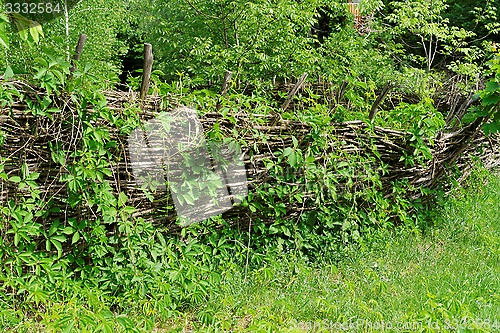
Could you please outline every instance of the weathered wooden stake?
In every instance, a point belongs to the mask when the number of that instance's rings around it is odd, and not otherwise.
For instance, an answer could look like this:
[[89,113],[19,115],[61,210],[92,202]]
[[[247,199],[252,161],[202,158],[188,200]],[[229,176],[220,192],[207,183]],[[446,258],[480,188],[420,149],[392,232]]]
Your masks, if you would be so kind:
[[150,81],[152,69],[153,61],[152,45],[148,43],[144,43],[144,64],[143,69],[142,82],[140,94],[140,98],[143,102],[147,95],[149,88]]
[[[232,72],[228,70],[226,70],[223,81],[221,86],[221,90],[220,94],[225,97],[229,88],[229,84],[231,80],[232,76]],[[221,109],[222,106],[221,101],[220,99],[217,103],[216,108],[217,111]]]
[[221,95],[225,97],[229,88],[229,83],[231,80],[232,76],[232,72],[228,70],[226,70],[223,82],[221,88]]
[[70,69],[71,74],[72,73],[76,70],[76,66],[75,61],[77,61],[79,60],[84,47],[85,42],[87,38],[87,35],[85,34],[81,34],[76,48],[75,53],[73,57],[71,62],[72,66]]
[[376,113],[377,112],[380,105],[386,96],[390,89],[392,85],[391,83],[387,83],[389,84],[385,85],[382,91],[373,104],[371,110],[369,114],[369,120],[372,121],[373,121],[374,118]]
[[344,95],[345,91],[347,87],[348,83],[346,80],[343,80],[338,90],[336,98],[336,103],[339,104]]
[[299,79],[292,90],[289,94],[287,99],[283,104],[281,108],[284,110],[286,110],[291,102],[293,98],[298,91],[302,86],[308,76],[308,73],[304,73]]

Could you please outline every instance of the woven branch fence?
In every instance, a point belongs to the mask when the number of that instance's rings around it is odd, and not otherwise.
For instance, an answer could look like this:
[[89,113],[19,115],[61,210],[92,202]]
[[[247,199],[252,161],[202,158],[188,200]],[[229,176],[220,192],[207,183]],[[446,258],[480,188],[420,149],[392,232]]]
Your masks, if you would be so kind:
[[[5,171],[9,176],[20,175],[22,163],[26,163],[30,171],[41,173],[38,181],[40,197],[61,209],[50,212],[42,218],[52,221],[56,219],[66,221],[70,218],[89,219],[100,216],[90,205],[82,204],[74,208],[64,203],[67,196],[67,184],[60,181],[62,175],[69,172],[64,165],[54,163],[49,145],[60,144],[67,152],[80,146],[82,126],[75,110],[76,106],[69,100],[53,98],[58,110],[50,117],[37,117],[30,112],[27,101],[46,96],[42,90],[19,81],[7,83],[22,93],[25,99],[15,98],[11,103],[7,103],[0,109],[0,130],[4,141],[0,148],[0,157],[4,159]],[[462,173],[462,179],[467,176],[477,157],[486,167],[493,168],[500,165],[498,137],[485,137],[476,123],[451,132],[438,134],[431,149],[433,158],[424,165],[407,166],[400,158],[405,154],[412,154],[414,149],[410,144],[410,133],[368,125],[360,120],[341,123],[332,123],[334,138],[328,141],[331,145],[324,147],[325,151],[340,150],[346,160],[351,156],[374,156],[373,147],[376,147],[377,155],[374,159],[378,165],[385,165],[384,171],[380,178],[382,182],[381,190],[387,198],[392,195],[392,181],[406,179],[411,185],[433,188],[439,186],[446,175],[448,166],[455,164]],[[261,184],[275,182],[265,165],[265,160],[276,160],[276,152],[293,145],[292,135],[301,139],[300,145],[303,149],[308,146],[307,136],[312,130],[311,125],[298,121],[285,120],[278,114],[250,115],[243,112],[232,115],[235,121],[231,121],[218,112],[204,113],[200,118],[205,131],[210,130],[217,122],[222,132],[229,136],[236,130],[244,143],[245,163],[250,192]],[[127,204],[137,208],[133,215],[169,227],[173,230],[180,228],[175,224],[176,215],[174,210],[165,210],[166,205],[172,205],[172,198],[164,193],[155,193],[153,202],[137,187],[131,168],[127,147],[127,136],[103,119],[99,125],[108,127],[112,139],[118,143],[114,153],[116,158],[111,167],[111,176],[107,177],[116,196],[123,191],[129,199]],[[129,105],[141,105],[138,93],[110,91],[105,93],[108,109],[119,116]],[[29,195],[14,183],[0,179],[0,206],[6,206],[9,201],[18,202]],[[148,96],[139,114],[143,122],[153,118],[162,110],[160,97]],[[242,221],[259,217],[259,212],[253,212],[238,206],[222,215],[238,224]],[[293,219],[305,211],[315,209],[313,199],[287,207],[287,216]],[[408,195],[414,200],[422,196],[421,191],[415,191]],[[338,190],[342,191],[345,185],[339,177]],[[315,161],[320,164],[324,156],[319,153]],[[315,193],[306,193],[305,198],[312,197]],[[95,112],[88,105],[88,113]]]

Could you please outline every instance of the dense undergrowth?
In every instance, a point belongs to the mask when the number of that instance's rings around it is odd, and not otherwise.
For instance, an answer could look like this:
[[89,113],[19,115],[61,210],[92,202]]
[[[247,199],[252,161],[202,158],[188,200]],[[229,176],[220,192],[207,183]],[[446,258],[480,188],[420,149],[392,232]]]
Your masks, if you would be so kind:
[[498,270],[499,214],[498,208],[500,183],[498,176],[483,171],[474,173],[465,188],[458,188],[438,205],[432,224],[423,229],[404,227],[372,230],[361,242],[338,248],[328,256],[312,262],[297,252],[285,252],[272,242],[257,249],[248,248],[245,238],[219,237],[203,244],[190,237],[188,246],[185,241],[169,240],[157,249],[168,253],[169,259],[158,254],[165,266],[155,272],[154,267],[139,267],[135,276],[127,275],[127,266],[116,267],[126,278],[122,281],[124,288],[118,292],[110,292],[97,278],[76,279],[70,275],[50,278],[32,277],[18,293],[25,299],[19,302],[19,296],[3,292],[0,322],[5,332],[114,331],[123,332],[176,331],[285,331],[294,332],[343,330],[377,332],[382,330],[398,332],[446,332],[460,330],[464,332],[495,332],[499,327],[500,303]]
[[[125,193],[114,195],[106,176],[113,164],[115,144],[110,139],[107,127],[94,125],[102,118],[127,133],[137,125],[137,108],[133,105],[118,117],[105,107],[103,95],[92,89],[92,77],[84,72],[75,72],[71,81],[60,80],[60,75],[68,74],[69,65],[60,59],[51,63],[40,61],[41,67],[34,81],[46,90],[47,94],[28,101],[27,111],[49,119],[59,110],[51,104],[66,94],[83,105],[93,104],[95,113],[87,114],[86,109],[76,109],[82,131],[80,149],[68,151],[56,144],[50,145],[52,159],[68,171],[55,181],[64,183],[69,194],[59,208],[55,202],[45,202],[39,191],[39,173],[30,171],[25,159],[17,176],[5,170],[0,175],[6,184],[17,188],[15,194],[2,204],[1,272],[2,324],[9,331],[148,331],[159,325],[214,325],[224,330],[240,325],[229,317],[247,317],[253,329],[281,329],[292,320],[331,318],[344,321],[359,308],[379,308],[364,319],[387,318],[378,314],[383,306],[363,297],[345,301],[357,304],[345,313],[334,307],[318,317],[317,307],[329,301],[318,296],[311,310],[286,309],[286,302],[269,307],[236,299],[253,289],[294,290],[298,278],[323,276],[327,267],[333,277],[346,263],[367,262],[355,252],[371,254],[362,249],[377,245],[395,225],[401,225],[401,233],[417,242],[426,239],[420,232],[438,217],[436,210],[408,198],[405,193],[411,189],[404,182],[396,181],[392,184],[395,197],[387,198],[379,191],[381,170],[372,168],[375,157],[358,155],[346,160],[340,151],[324,156],[322,164],[315,165],[313,157],[324,148],[330,129],[329,109],[307,97],[297,96],[295,111],[281,114],[286,119],[298,119],[313,125],[311,144],[305,148],[295,145],[277,153],[278,160],[284,161],[293,172],[306,165],[309,173],[284,172],[280,164],[270,163],[267,167],[278,182],[273,187],[266,183],[255,189],[241,205],[275,218],[270,225],[256,219],[245,229],[231,227],[230,221],[217,217],[181,230],[180,234],[171,234],[167,227],[156,226],[141,218],[131,218],[134,208],[128,205]],[[444,124],[440,113],[425,102],[413,105],[403,104],[392,112],[399,115],[385,119],[399,129],[416,130],[415,137],[432,137]],[[157,80],[153,88],[157,93],[181,104],[195,103],[202,113],[220,101],[220,96],[209,91],[189,91],[179,87],[180,83],[168,85]],[[302,189],[287,183],[300,181],[299,177],[308,177],[312,187],[306,188],[316,194],[317,209],[290,220],[286,213],[287,202],[280,202],[280,198],[290,197],[300,202]],[[273,96],[234,94],[223,99],[223,110],[258,109],[263,113],[277,111]],[[83,203],[96,211],[92,218],[61,220],[48,220],[49,213],[68,205],[75,206]],[[442,310],[429,291],[429,308],[414,309],[404,314],[394,314],[401,320],[421,320],[426,313],[431,316]],[[27,97],[7,83],[1,86],[6,107]],[[415,153],[408,164],[423,163],[429,158],[424,140],[416,140]],[[385,293],[389,283],[363,265],[363,272],[374,277],[374,292]],[[341,177],[355,184],[360,174],[365,183],[337,193],[336,185]],[[344,121],[362,117],[363,104],[348,104],[352,111],[345,114]],[[349,91],[351,98],[366,86],[357,83]],[[9,167],[9,156],[2,156],[2,166]],[[116,226],[113,233],[106,232],[110,224]],[[428,193],[434,195],[434,203],[441,190]],[[183,324],[178,319],[192,313]],[[427,126],[413,126],[423,119]],[[446,313],[435,320],[449,320]],[[353,282],[361,278],[353,270]],[[232,310],[216,307],[226,303]],[[284,311],[283,317],[275,316],[275,311]],[[467,309],[456,314],[466,316]],[[426,267],[422,274],[428,274],[430,269]]]
[[[363,35],[356,31],[344,2],[308,1],[201,3],[170,1],[168,7],[156,1],[89,1],[76,8],[81,15],[50,22],[43,28],[18,18],[25,27],[18,32],[8,26],[10,15],[0,14],[0,66],[5,69],[0,87],[1,119],[10,125],[0,129],[0,175],[3,195],[0,199],[0,329],[7,332],[61,332],[236,331],[277,331],[340,330],[356,321],[366,324],[350,331],[381,331],[368,325],[406,323],[413,326],[406,331],[461,331],[496,331],[499,317],[498,178],[478,171],[464,189],[454,182],[463,172],[450,165],[448,183],[456,188],[446,199],[443,186],[430,189],[413,186],[404,179],[391,180],[388,194],[382,192],[381,176],[386,171],[370,138],[375,125],[407,132],[410,153],[397,158],[408,169],[431,162],[432,140],[444,130],[462,128],[464,122],[480,124],[487,133],[500,131],[500,61],[495,43],[500,29],[494,0],[480,8],[451,1],[366,1],[362,12],[370,17],[371,30]],[[248,211],[243,229],[236,221],[218,216],[176,232],[133,215],[136,209],[127,195],[110,186],[120,147],[110,134],[112,129],[125,136],[141,124],[140,105],[131,103],[118,113],[107,108],[104,89],[139,89],[140,79],[120,71],[120,56],[137,51],[138,43],[154,40],[156,61],[150,93],[161,97],[164,109],[183,104],[197,109],[198,115],[218,111],[230,122],[236,113],[273,115],[307,124],[311,128],[304,139],[292,134],[289,146],[275,150],[265,165],[272,181],[253,187],[241,205]],[[25,152],[6,131],[26,130],[28,141],[56,124],[74,144],[69,149],[56,139],[43,147],[62,174],[51,180],[65,191],[46,198],[42,171],[31,168],[37,151]],[[335,136],[333,122],[363,121],[368,125],[362,142],[372,154],[346,153]],[[306,72],[310,73],[310,83],[294,97],[292,108],[280,109],[287,93],[275,87]],[[70,40],[95,25],[81,61],[72,62],[78,70],[70,72]],[[214,141],[235,140],[244,147],[241,132],[226,133],[216,126],[206,133]],[[34,116],[41,128],[15,122],[14,109]],[[227,93],[221,96],[217,82],[228,68],[234,75]],[[452,25],[444,13],[453,4],[452,12],[465,12],[462,26]],[[315,208],[290,217],[287,207],[313,201]],[[384,88],[391,89],[372,121],[368,115]],[[252,128],[254,137],[264,143],[267,137]],[[15,88],[8,80],[21,81],[26,90]],[[80,210],[78,217],[64,218],[71,209]],[[413,200],[411,194],[417,191],[427,200]],[[130,86],[119,85],[119,73]],[[329,21],[326,35],[320,23]]]
[[[348,159],[339,149],[323,155],[321,164],[314,159],[328,143],[331,117],[327,108],[307,98],[297,97],[295,111],[281,114],[283,118],[301,120],[313,126],[308,147],[299,147],[296,138],[292,146],[276,152],[277,162],[270,160],[267,166],[277,184],[264,183],[253,189],[242,204],[252,212],[258,211],[275,221],[269,225],[258,219],[251,220],[247,230],[231,227],[230,222],[218,217],[182,230],[181,234],[172,235],[167,227],[156,226],[142,218],[131,218],[135,208],[127,204],[127,195],[122,192],[114,194],[109,178],[110,170],[117,162],[115,152],[117,143],[110,139],[110,128],[117,127],[126,135],[137,125],[139,109],[133,105],[118,116],[106,108],[104,96],[93,88],[93,84],[100,84],[88,72],[76,71],[68,82],[63,77],[69,74],[69,63],[53,57],[50,62],[39,59],[40,66],[33,82],[46,90],[46,95],[27,96],[7,83],[1,86],[5,109],[19,101],[25,101],[29,111],[40,121],[52,119],[57,113],[69,119],[79,119],[78,123],[63,120],[62,125],[77,128],[81,135],[76,149],[52,142],[48,143],[52,159],[64,172],[52,181],[63,183],[67,196],[53,196],[48,200],[41,194],[40,171],[31,171],[26,154],[14,162],[21,164],[17,175],[11,157],[2,154],[2,176],[5,186],[17,189],[2,203],[0,214],[2,218],[1,259],[2,296],[6,304],[11,304],[5,314],[7,322],[11,312],[15,321],[22,314],[35,317],[55,308],[57,302],[73,302],[66,296],[74,294],[76,304],[84,300],[77,295],[88,294],[88,307],[75,307],[75,317],[65,316],[54,320],[69,330],[118,322],[132,328],[126,319],[117,319],[114,315],[136,306],[139,299],[143,311],[165,318],[204,303],[206,299],[236,267],[260,267],[271,249],[315,260],[319,258],[337,260],[344,245],[361,239],[363,234],[376,227],[388,227],[397,222],[417,227],[429,219],[421,202],[412,202],[404,195],[410,187],[403,182],[393,182],[395,197],[387,198],[378,190],[383,166],[374,167],[375,157],[358,155]],[[208,91],[186,91],[177,84],[168,85],[156,80],[154,91],[181,104],[196,104],[202,112],[217,104],[221,97]],[[235,94],[224,99],[221,112],[250,109],[265,113],[278,111],[270,96]],[[432,108],[415,105],[402,117],[394,117],[399,126],[411,130],[416,117],[439,117],[439,113]],[[318,208],[292,219],[287,216],[287,200],[302,203],[305,191],[312,192]],[[79,205],[89,208],[90,214],[68,219],[50,218],[52,212],[62,212]],[[417,141],[418,145],[411,163],[421,163],[427,158],[423,141]],[[419,136],[432,136],[443,121],[420,129]],[[348,106],[354,110],[347,120],[360,116],[365,104]],[[77,106],[76,110],[68,109],[59,101],[69,97]],[[348,90],[351,97],[367,87],[357,84]],[[340,194],[335,187],[341,178],[349,184]],[[81,105],[93,105],[93,113],[88,113]],[[215,129],[208,135],[224,136]],[[310,184],[308,188],[296,185],[301,183]],[[297,172],[306,166],[306,174]],[[105,119],[109,126],[99,125]]]

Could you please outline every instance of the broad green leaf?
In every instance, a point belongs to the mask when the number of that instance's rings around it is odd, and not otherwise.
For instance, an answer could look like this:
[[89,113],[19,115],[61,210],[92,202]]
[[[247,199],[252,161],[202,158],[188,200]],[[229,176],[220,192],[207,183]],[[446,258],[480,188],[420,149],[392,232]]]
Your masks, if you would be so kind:
[[366,83],[361,81],[357,81],[356,84],[356,85],[365,89],[369,88],[368,87]]
[[127,201],[128,198],[127,197],[125,193],[124,192],[120,192],[119,196],[118,197],[118,207],[123,207]]
[[65,77],[63,73],[57,70],[53,70],[51,71],[58,79],[59,83],[64,84],[65,81]]
[[33,214],[30,212],[28,212],[24,218],[24,223],[28,223],[32,221],[33,219]]
[[36,23],[33,27],[37,32],[39,36],[43,38],[44,36],[43,28],[42,25],[37,22],[34,23]]
[[134,324],[132,320],[126,317],[120,316],[116,318],[116,321],[125,328],[134,327]]
[[27,26],[21,24],[17,24],[17,21],[16,23],[18,31],[19,29],[19,34],[22,40],[27,41],[29,37],[29,32],[28,34]]
[[49,64],[46,59],[45,59],[41,57],[36,57],[34,61],[43,67],[49,67]]
[[54,239],[60,242],[65,242],[66,240],[66,236],[62,235],[55,235],[57,236],[53,236],[52,239]]
[[297,154],[294,152],[292,152],[288,157],[288,161],[290,166],[294,167],[297,163]]
[[466,114],[465,114],[462,120],[465,124],[468,124],[473,122],[477,120],[478,116],[475,112],[470,112]]
[[495,105],[500,102],[500,94],[492,94],[482,99],[482,105],[487,106],[491,105]]
[[183,196],[183,197],[185,201],[186,202],[191,205],[195,205],[193,196],[189,193],[187,193],[187,194]]
[[31,36],[32,37],[34,42],[38,44],[39,40],[39,35],[38,31],[34,25],[33,27],[33,22],[30,26],[29,32]]
[[21,177],[17,176],[12,176],[14,177],[10,177],[9,180],[10,181],[16,183],[22,182],[21,181]]
[[490,82],[486,83],[485,91],[490,92],[494,92],[500,89],[500,86],[498,82],[494,81],[488,81]]
[[492,122],[492,123],[485,124],[483,125],[483,129],[486,135],[487,135],[499,132],[500,130],[500,124],[496,122]]
[[46,75],[47,71],[47,69],[45,68],[41,68],[41,70],[40,68],[35,76],[34,74],[34,78],[36,79],[40,79]]
[[2,22],[1,24],[0,22],[0,45],[7,49],[9,48],[9,40],[8,36],[6,32],[6,24]]
[[61,257],[62,253],[62,246],[60,242],[56,240],[51,240],[52,243],[56,248],[58,252],[58,257]]
[[50,236],[55,233],[55,232],[60,224],[60,221],[59,220],[55,220],[52,224],[49,230],[49,236]]
[[121,211],[127,214],[133,214],[136,210],[136,208],[131,206],[127,206]]
[[72,239],[72,244],[76,243],[80,239],[80,235],[79,232],[75,232],[77,233],[73,234]]
[[40,175],[40,173],[34,172],[32,174],[31,172],[27,178],[27,180],[29,180],[33,181],[38,179]]

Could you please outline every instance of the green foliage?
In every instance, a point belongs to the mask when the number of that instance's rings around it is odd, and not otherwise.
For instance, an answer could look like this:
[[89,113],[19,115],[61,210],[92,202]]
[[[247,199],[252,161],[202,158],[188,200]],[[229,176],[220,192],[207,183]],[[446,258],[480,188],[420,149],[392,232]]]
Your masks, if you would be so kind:
[[[64,15],[44,24],[44,30],[37,22],[28,20],[20,15],[14,14],[15,25],[19,33],[14,34],[8,25],[0,23],[0,39],[3,35],[10,43],[9,52],[0,54],[0,67],[10,66],[16,74],[33,74],[33,68],[38,58],[43,58],[48,54],[69,61],[81,33],[89,35],[81,59],[82,64],[92,64],[94,73],[108,78],[104,84],[116,83],[118,73],[120,69],[119,56],[127,51],[125,44],[117,39],[117,35],[123,28],[127,15],[125,3],[121,2],[110,3],[102,0],[92,0],[79,3],[69,11],[67,19]],[[0,22],[5,17],[1,16]]]
[[8,48],[9,46],[9,38],[7,34],[7,24],[9,23],[9,19],[8,16],[3,13],[0,13],[0,43],[4,48]]
[[[15,65],[10,63],[8,59],[8,54],[12,52],[13,50],[10,46],[13,39],[17,41],[21,47],[27,47],[32,49],[39,44],[40,39],[44,37],[44,32],[41,25],[38,22],[30,20],[18,14],[14,14],[8,15],[5,13],[0,12],[0,45],[4,50],[5,60],[0,56],[0,68],[4,67],[3,62],[5,61],[5,70],[2,74],[6,80],[14,76],[14,71],[19,72]],[[14,35],[11,32],[10,26],[9,22],[17,29],[18,33]],[[14,52],[17,51],[15,48]]]
[[[88,68],[77,70],[68,81],[69,65],[63,58],[50,55],[37,60],[33,80],[45,89],[47,94],[27,103],[28,111],[41,118],[50,118],[61,111],[53,102],[54,96],[70,98],[78,105],[74,114],[78,120],[70,122],[68,126],[79,126],[78,145],[67,148],[56,142],[50,143],[52,161],[68,171],[54,181],[64,184],[67,194],[59,202],[41,197],[38,185],[39,174],[31,172],[25,163],[19,175],[1,174],[2,178],[18,189],[18,195],[1,207],[3,226],[1,253],[4,264],[0,277],[13,292],[16,311],[26,311],[49,301],[59,302],[62,298],[60,282],[70,284],[73,279],[79,283],[99,285],[99,290],[110,295],[116,307],[124,309],[131,303],[150,295],[145,307],[152,307],[165,316],[203,303],[207,293],[216,292],[222,270],[234,264],[256,266],[263,260],[259,253],[270,247],[315,258],[335,258],[341,245],[362,239],[362,235],[376,226],[391,225],[391,216],[398,215],[406,223],[415,218],[410,211],[416,207],[403,199],[407,184],[394,184],[394,191],[401,194],[393,203],[380,192],[380,173],[383,169],[376,160],[376,147],[372,157],[342,153],[342,142],[332,142],[339,148],[326,153],[323,148],[330,143],[329,110],[314,103],[299,113],[282,114],[289,119],[299,119],[311,125],[313,129],[305,138],[292,137],[292,143],[266,162],[273,185],[263,184],[255,189],[243,203],[248,209],[276,222],[268,226],[258,219],[253,221],[248,232],[229,229],[226,221],[184,229],[180,236],[167,236],[167,231],[132,215],[135,210],[124,193],[114,193],[109,181],[111,170],[117,163],[114,153],[118,144],[111,139],[110,129],[114,127],[126,135],[140,123],[134,105],[118,116],[108,109],[103,95],[98,91],[100,78],[90,75]],[[167,96],[175,96],[183,104],[194,104],[206,109],[216,105],[221,97],[208,91],[188,92],[180,83],[164,84],[155,80],[153,89]],[[263,114],[274,110],[265,96],[234,94],[224,99],[221,111],[231,121],[232,110],[256,109]],[[371,88],[363,82],[356,82],[346,91],[353,109],[365,112],[368,105],[364,100],[373,94]],[[433,109],[420,105],[401,112],[416,113],[410,118],[400,117],[400,126],[410,126],[417,120],[427,124],[425,119]],[[77,217],[49,220],[48,213],[84,205],[89,208]],[[299,206],[307,200],[312,200],[316,208],[291,219],[288,205]],[[114,328],[120,319],[104,315],[92,325],[106,322]],[[217,140],[224,140],[225,135],[215,127],[208,135]],[[419,136],[434,135],[437,124],[430,124]],[[77,324],[64,314],[66,328]],[[3,91],[7,102],[15,92],[7,89]],[[245,146],[238,132],[233,132],[234,140]],[[337,186],[342,181],[348,186],[340,190]],[[87,113],[87,105],[93,105],[93,112]],[[224,227],[222,232],[216,230],[219,223]],[[302,140],[309,142],[308,146],[302,146]],[[321,161],[315,158],[323,153]]]
[[500,111],[499,107],[500,103],[500,55],[495,55],[492,60],[488,62],[491,77],[486,84],[485,88],[478,92],[477,96],[481,99],[481,105],[471,108],[470,112],[466,114],[463,120],[467,123],[471,123],[480,119],[483,123],[483,129],[486,134],[496,133],[500,131]]
[[[135,10],[147,19],[138,24],[146,39],[151,41],[162,70],[171,81],[180,73],[198,79],[198,83],[219,82],[225,70],[232,70],[234,82],[241,81],[251,81],[254,85],[263,80],[268,81],[272,79],[282,81],[294,76],[298,77],[304,72],[308,72],[310,77],[321,76],[328,80],[336,82],[347,75],[358,78],[375,77],[377,83],[385,81],[392,65],[390,60],[381,52],[373,47],[373,40],[361,37],[350,25],[341,28],[334,26],[335,16],[345,20],[348,15],[345,3],[340,1],[328,2],[315,0],[297,3],[296,1],[260,2],[211,2],[173,1],[166,5],[153,1],[137,4]],[[322,10],[326,10],[331,24],[325,32],[328,37],[320,43],[313,27],[317,24]],[[370,2],[372,7],[378,7],[375,3]],[[377,70],[373,71],[375,65]]]
[[[465,22],[454,26],[447,17],[448,1],[391,2],[389,6],[378,0],[362,2],[362,13],[375,15],[372,32],[362,36],[349,24],[333,24],[321,43],[312,30],[326,7],[332,21],[350,18],[345,2],[306,1],[250,2],[232,1],[110,2],[94,0],[78,3],[66,20],[62,17],[41,27],[18,18],[22,33],[13,35],[6,15],[0,15],[0,45],[8,50],[1,57],[5,80],[23,74],[46,92],[29,98],[5,82],[0,85],[0,106],[8,108],[17,98],[27,104],[26,111],[47,122],[67,114],[67,101],[76,107],[62,124],[76,130],[75,144],[69,148],[57,141],[48,143],[51,160],[63,171],[54,181],[63,185],[63,194],[49,198],[41,196],[41,171],[30,170],[28,157],[21,159],[18,175],[13,173],[10,158],[1,152],[6,136],[0,131],[0,179],[16,193],[0,203],[0,325],[11,331],[149,331],[171,324],[185,313],[194,312],[197,319],[184,319],[201,329],[235,330],[234,316],[253,315],[246,328],[253,330],[282,330],[295,319],[337,318],[344,323],[354,313],[365,319],[392,319],[392,314],[403,320],[445,322],[451,318],[474,318],[481,302],[496,304],[498,296],[480,300],[481,289],[466,303],[455,289],[447,293],[438,288],[451,277],[443,273],[440,286],[423,278],[436,270],[422,249],[420,230],[435,216],[428,203],[412,200],[412,193],[442,194],[413,186],[406,179],[397,179],[384,188],[382,178],[387,170],[373,139],[375,124],[411,133],[408,152],[399,160],[409,167],[430,162],[434,136],[444,128],[443,114],[437,111],[431,99],[443,81],[442,67],[472,78],[482,71],[479,59],[488,54],[483,45],[467,45],[476,35]],[[227,123],[235,123],[238,111],[258,115],[279,114],[283,120],[298,120],[312,128],[303,135],[292,133],[289,144],[269,154],[268,148],[249,147],[240,128],[223,131],[219,122],[207,131],[207,139],[226,144],[237,144],[268,156],[264,161],[269,181],[255,186],[241,205],[246,210],[248,223],[216,217],[175,233],[136,216],[132,198],[110,186],[120,144],[114,140],[111,131],[126,135],[141,124],[139,105],[132,104],[118,114],[108,108],[102,91],[116,84],[121,58],[127,51],[139,56],[142,41],[153,42],[156,60],[150,92],[161,96],[166,107],[169,103],[196,106],[200,113],[219,111]],[[500,67],[497,55],[491,61],[488,82],[478,95],[482,102],[466,116],[466,121],[488,119],[483,128],[489,133],[500,130]],[[382,104],[375,120],[359,131],[361,152],[346,151],[346,142],[336,134],[332,121],[366,120],[380,88],[389,82],[395,85],[387,104]],[[278,108],[287,94],[275,91],[271,80],[286,81],[305,72],[332,83],[331,90],[320,97],[309,87],[295,95],[293,107],[285,111]],[[248,288],[269,288],[274,300],[270,305],[235,300]],[[226,69],[234,71],[232,85],[225,97],[214,93],[216,88],[192,89],[206,83],[218,82]],[[74,73],[70,73],[70,59],[78,34],[83,32],[90,37]],[[496,33],[494,0],[482,10],[488,33]],[[473,261],[453,259],[450,254],[442,267],[457,267]],[[382,29],[378,17],[384,10],[393,10],[385,18],[395,29]],[[322,271],[309,273],[306,262],[328,263]],[[407,256],[399,267],[388,262],[397,255],[392,246]],[[386,252],[365,253],[366,247],[387,243]],[[400,273],[418,268],[413,258],[421,258],[422,271],[415,276]],[[256,128],[244,129],[264,143],[267,135]],[[396,223],[404,226],[400,239],[388,232]],[[68,208],[83,207],[76,216],[63,217]],[[156,184],[147,184],[144,190],[152,201]],[[194,184],[199,191],[212,190],[216,184]],[[334,293],[317,293],[318,284],[326,289],[335,286]],[[495,256],[495,236],[485,242]],[[128,83],[137,90],[141,78],[131,77]],[[339,292],[346,311],[334,304]],[[477,280],[495,282],[485,271]],[[305,301],[300,286],[305,284],[310,301]],[[447,57],[453,60],[440,67],[436,62]],[[195,191],[182,200],[195,201]],[[237,297],[226,292],[240,287]],[[409,297],[393,298],[414,289]],[[159,209],[167,213],[174,208],[166,205]],[[339,285],[340,274],[351,274]],[[417,95],[417,101],[410,102],[406,95]],[[357,265],[350,270],[346,257]],[[256,116],[251,120],[258,124],[263,120]],[[413,308],[400,311],[408,302]],[[334,101],[330,97],[343,88]],[[498,258],[484,259],[488,265]],[[464,249],[457,244],[454,254]],[[394,242],[382,242],[394,236]]]
[[497,261],[500,253],[496,245],[499,239],[498,178],[484,170],[474,174],[469,180],[467,188],[459,188],[443,202],[434,227],[424,233],[412,228],[382,229],[373,231],[359,243],[337,250],[338,259],[334,261],[322,260],[311,263],[290,253],[269,253],[261,265],[246,272],[242,268],[225,277],[221,292],[209,298],[205,307],[196,310],[194,315],[172,325],[179,329],[191,326],[197,331],[264,331],[268,330],[284,332],[323,331],[353,331],[380,332],[382,325],[397,327],[397,331],[422,332],[462,331],[467,332],[495,332],[499,329],[500,299],[496,288],[499,284]]
[[171,1],[165,4],[154,1],[136,3],[135,9],[146,18],[140,28],[145,32],[148,39],[154,42],[154,47],[164,67],[161,69],[171,77],[178,72],[184,72],[191,76],[196,76],[217,81],[225,69],[233,70],[240,79],[275,76],[281,78],[300,74],[315,65],[317,61],[316,53],[312,47],[312,39],[308,34],[310,28],[314,23],[316,7],[321,4],[317,0],[298,3],[293,1],[280,1],[276,3],[235,1],[231,2],[217,1],[210,2],[196,1]]
[[385,18],[395,27],[390,32],[396,36],[415,38],[414,43],[420,46],[423,54],[423,58],[418,54],[413,54],[414,58],[412,59],[424,66],[427,71],[431,71],[437,55],[458,52],[469,53],[468,49],[464,47],[464,39],[475,35],[472,31],[468,31],[463,28],[459,28],[455,26],[450,26],[449,20],[442,15],[448,8],[448,4],[443,0],[435,1],[415,0],[404,2],[395,1],[391,3],[394,8],[393,12]]
[[495,38],[498,42],[500,24],[498,21],[498,10],[500,3],[496,0],[488,1],[479,3],[475,1],[467,0],[448,0],[449,10],[443,14],[448,18],[453,25],[467,29],[465,30],[474,31],[478,37],[477,43],[482,38],[488,36]]
[[380,42],[375,37],[369,38],[360,35],[353,29],[344,29],[331,34],[328,39],[324,42],[319,50],[322,56],[321,60],[318,65],[316,72],[327,80],[340,83],[343,80],[347,79],[356,82],[362,82],[370,84],[375,83],[378,87],[383,85],[394,78],[394,66],[393,62],[384,49],[376,47]]
[[25,42],[38,44],[40,37],[44,37],[42,26],[38,22],[30,20],[19,14],[12,13],[10,15],[6,13],[0,12],[0,44],[4,49],[9,49],[10,43],[8,24],[11,23],[14,25],[18,32],[18,36]]

